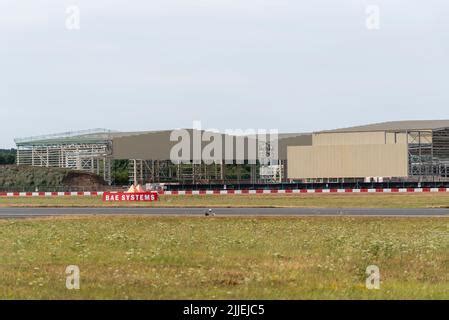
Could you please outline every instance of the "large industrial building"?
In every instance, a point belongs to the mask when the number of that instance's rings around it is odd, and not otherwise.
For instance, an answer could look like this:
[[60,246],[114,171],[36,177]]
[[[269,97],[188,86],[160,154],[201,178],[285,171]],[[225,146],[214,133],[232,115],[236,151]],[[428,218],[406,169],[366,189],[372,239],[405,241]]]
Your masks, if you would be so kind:
[[[118,132],[102,129],[92,130],[14,139],[17,146],[17,164],[34,166],[67,168],[100,174],[108,183],[113,183],[111,171],[113,161],[120,160],[128,160],[129,181],[133,183],[157,183],[166,182],[191,184],[236,182],[249,183],[266,183],[286,181],[286,172],[287,146],[294,145],[311,145],[311,134],[280,134],[272,135],[268,134],[261,140],[257,135],[241,136],[215,133],[191,129],[183,129],[191,136],[189,155],[180,163],[173,163],[171,154],[174,147],[179,141],[171,139],[171,135],[175,130],[136,132]],[[221,154],[213,163],[198,162],[194,154],[193,142],[196,135],[200,135],[201,151],[211,142],[203,141],[203,136],[208,135],[212,136],[211,141],[220,140]],[[265,159],[264,163],[249,161],[254,158]],[[226,148],[230,145],[232,150],[230,157]],[[251,156],[250,150],[254,150],[256,155]],[[239,146],[243,146],[243,152],[239,152]],[[273,158],[274,153],[279,156]],[[244,169],[250,169],[246,173]]]
[[308,146],[288,146],[288,178],[294,180],[321,180],[326,181],[374,179],[381,180],[406,180],[410,181],[439,180],[446,180],[449,176],[449,120],[438,120],[434,121],[409,121],[389,122],[312,133],[312,144]]
[[[26,138],[15,139],[17,147],[17,165],[24,165],[67,168],[92,172],[102,175],[107,182],[114,183],[111,172],[112,162],[116,160],[128,160],[129,182],[140,183],[150,183],[167,182],[192,184],[240,182],[245,183],[322,182],[365,181],[372,179],[378,181],[449,181],[449,120],[436,120],[434,121],[406,121],[390,122],[311,133],[278,134],[275,141],[270,135],[268,140],[252,136],[241,136],[211,133],[191,129],[187,130],[191,136],[207,134],[214,137],[211,141],[219,140],[222,151],[220,156],[212,163],[197,162],[192,150],[182,162],[174,163],[171,159],[172,148],[179,142],[169,138],[173,131],[117,132],[101,129]],[[240,155],[235,151],[230,158],[224,146],[230,141],[234,152],[239,144],[243,145],[245,152]],[[252,163],[249,151],[255,144],[259,158],[267,161]],[[205,148],[209,142],[201,141],[201,149]],[[249,169],[249,173],[245,174],[244,168]],[[272,154],[279,155],[273,159]]]

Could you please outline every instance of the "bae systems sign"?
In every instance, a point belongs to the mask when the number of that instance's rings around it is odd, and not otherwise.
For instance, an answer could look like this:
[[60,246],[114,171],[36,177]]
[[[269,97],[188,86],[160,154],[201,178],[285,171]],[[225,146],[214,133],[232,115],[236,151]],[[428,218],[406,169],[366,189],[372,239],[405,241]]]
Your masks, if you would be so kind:
[[105,192],[103,195],[103,201],[108,202],[120,202],[124,201],[129,202],[148,202],[157,201],[158,199],[158,193],[156,192],[147,192],[137,193],[109,192]]

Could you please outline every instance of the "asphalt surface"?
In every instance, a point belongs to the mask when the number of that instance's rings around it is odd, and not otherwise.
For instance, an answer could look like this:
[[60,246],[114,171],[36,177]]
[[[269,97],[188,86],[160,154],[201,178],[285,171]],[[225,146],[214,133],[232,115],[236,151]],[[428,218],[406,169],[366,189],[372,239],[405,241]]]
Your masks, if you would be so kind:
[[[224,216],[390,216],[395,217],[399,216],[408,217],[433,216],[449,216],[449,209],[384,209],[362,208],[259,208],[212,208],[217,217]],[[53,216],[88,215],[136,215],[159,216],[204,216],[208,208],[106,208],[101,208],[0,208],[0,218],[25,218]]]

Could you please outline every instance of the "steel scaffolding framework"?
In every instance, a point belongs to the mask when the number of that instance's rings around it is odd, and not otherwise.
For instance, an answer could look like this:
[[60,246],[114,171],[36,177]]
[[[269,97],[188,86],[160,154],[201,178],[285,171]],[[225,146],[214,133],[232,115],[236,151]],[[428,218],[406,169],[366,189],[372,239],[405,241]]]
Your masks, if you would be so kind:
[[112,139],[109,134],[111,131],[100,129],[89,130],[52,135],[40,136],[17,139],[15,140],[17,147],[17,165],[27,165],[41,167],[52,167],[63,168],[95,173],[103,177],[106,182],[112,183],[111,171]]
[[[284,174],[285,161],[278,165],[264,166],[260,164],[248,164],[244,165],[235,163],[231,164],[218,163],[208,164],[203,163],[199,164],[187,163],[176,164],[168,160],[153,160],[132,159],[128,160],[129,182],[135,184],[158,183],[204,184],[219,183],[219,184],[234,183],[278,183]],[[242,166],[249,166],[249,172],[242,171]],[[271,170],[267,173],[263,172],[267,167]]]
[[224,164],[197,164],[189,163],[175,164],[168,160],[163,161],[155,160],[130,159],[128,163],[129,173],[129,179],[130,183],[138,184],[151,183],[173,182],[188,183],[210,183],[211,181],[220,182],[224,181]]
[[447,180],[449,177],[449,128],[440,128],[442,129],[406,131],[408,145],[409,163],[409,177],[424,181],[429,180]]
[[[260,165],[259,170],[259,178],[260,182],[267,183],[280,183],[284,181],[286,175],[284,170],[286,161],[278,160],[278,151],[277,146],[273,146],[271,142],[262,141],[258,143],[258,157]],[[255,173],[252,174],[256,177],[258,176]],[[259,182],[258,180],[253,182]]]

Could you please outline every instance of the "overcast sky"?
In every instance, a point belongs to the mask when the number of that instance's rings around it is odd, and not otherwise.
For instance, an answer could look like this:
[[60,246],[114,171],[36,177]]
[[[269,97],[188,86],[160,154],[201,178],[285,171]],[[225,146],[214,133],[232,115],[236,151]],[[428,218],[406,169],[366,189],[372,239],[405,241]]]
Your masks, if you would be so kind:
[[[276,128],[283,132],[302,132],[392,120],[415,119],[449,119],[449,2],[445,0],[307,0],[32,0],[0,0],[0,147],[14,147],[13,138],[18,137],[92,128],[107,128],[126,131],[192,127],[192,120],[201,120],[204,128]],[[369,30],[366,25],[368,5],[377,5],[380,10],[380,30]],[[76,4],[80,10],[80,30],[68,30],[66,24],[69,15],[65,9]]]

